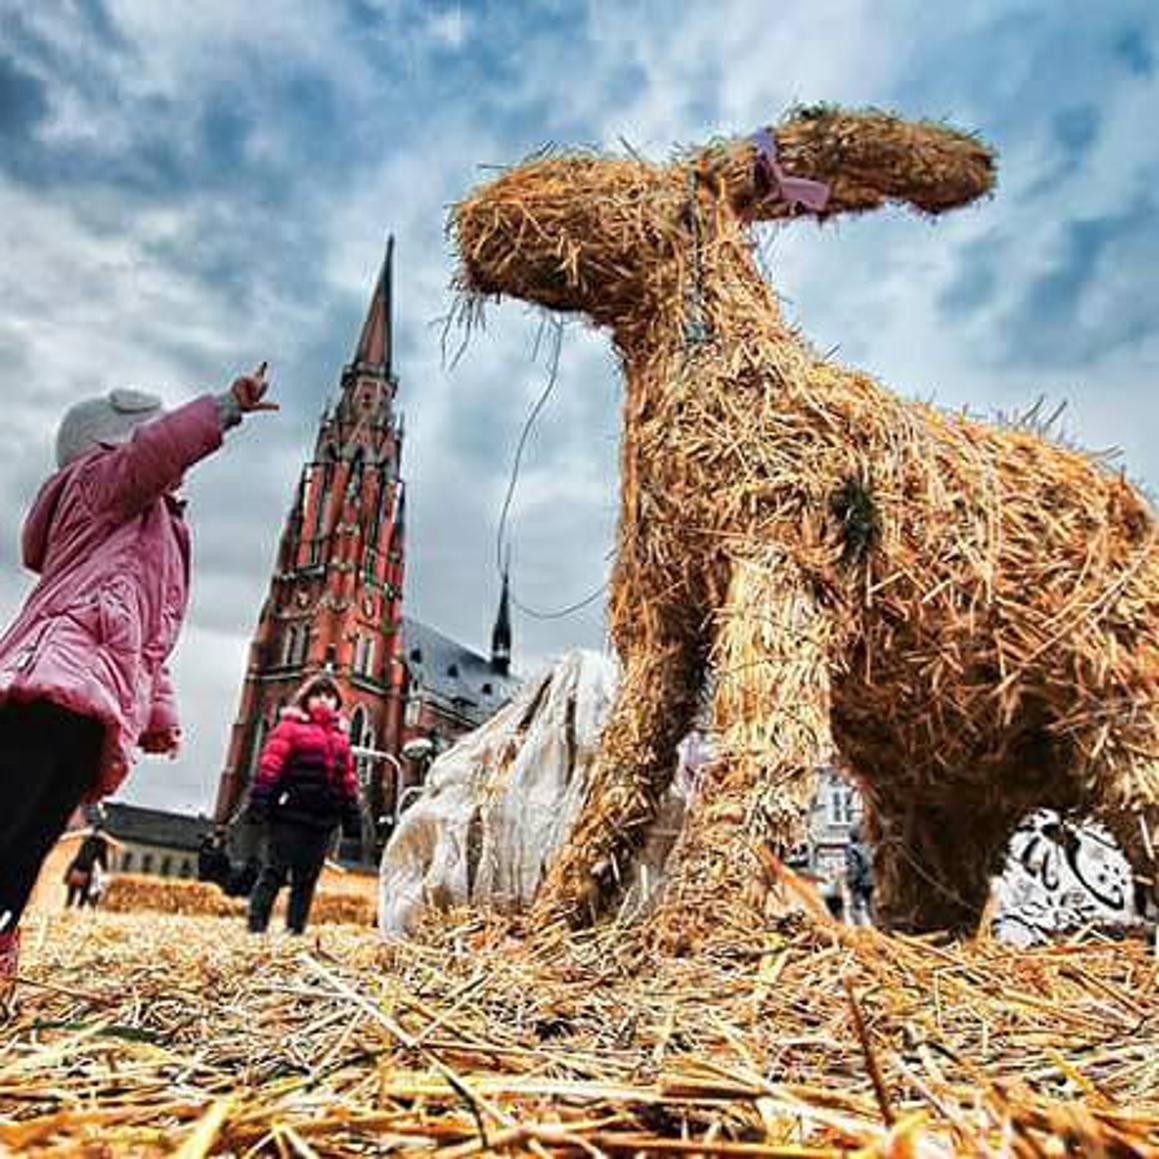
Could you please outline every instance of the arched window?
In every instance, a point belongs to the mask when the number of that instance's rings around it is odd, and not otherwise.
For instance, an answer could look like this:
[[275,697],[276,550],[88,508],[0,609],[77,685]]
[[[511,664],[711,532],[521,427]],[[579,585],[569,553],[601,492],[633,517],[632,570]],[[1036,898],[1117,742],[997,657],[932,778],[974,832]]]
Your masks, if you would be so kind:
[[350,737],[352,746],[360,746],[363,744],[363,735],[367,725],[367,714],[364,707],[359,706],[355,711],[351,719]]
[[[352,737],[354,727],[358,728],[358,745],[363,748],[374,750],[376,739],[374,724],[370,715],[360,706],[355,715],[355,721],[352,727]],[[369,793],[376,763],[374,758],[361,756],[356,758],[356,774],[358,781],[364,792]]]
[[355,450],[352,456],[346,491],[347,499],[353,499],[362,489],[365,455],[361,444]]
[[154,857],[152,853],[147,852],[142,855],[141,866],[141,872],[145,874],[150,874],[153,870]]
[[336,467],[337,452],[332,444],[326,448],[322,468],[322,479],[319,491],[314,526],[312,530],[310,560],[311,565],[321,564],[323,557],[323,543],[328,530],[328,511]]
[[422,698],[420,693],[416,691],[411,694],[407,699],[405,709],[405,724],[412,728],[417,727],[421,718],[422,710]]
[[164,855],[161,860],[160,867],[160,874],[165,877],[171,876],[172,864],[172,857],[169,855]]
[[253,780],[257,771],[263,746],[270,726],[263,717],[258,722],[254,730],[252,747],[249,764],[249,781]]
[[122,872],[131,872],[133,868],[133,855],[132,851],[125,851],[120,858],[120,863],[119,867]]

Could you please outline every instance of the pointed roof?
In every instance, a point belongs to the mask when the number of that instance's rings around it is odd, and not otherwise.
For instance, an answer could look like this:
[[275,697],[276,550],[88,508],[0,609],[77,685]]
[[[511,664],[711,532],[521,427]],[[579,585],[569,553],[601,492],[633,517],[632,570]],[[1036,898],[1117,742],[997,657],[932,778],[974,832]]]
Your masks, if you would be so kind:
[[509,569],[505,564],[502,576],[502,586],[500,602],[492,635],[490,664],[493,671],[505,676],[509,672],[512,640],[509,588]]
[[477,726],[481,724],[508,701],[523,681],[516,675],[508,672],[497,672],[486,657],[455,641],[422,622],[402,615],[403,658],[411,680],[452,711]]
[[363,365],[379,368],[389,377],[392,371],[392,276],[394,237],[390,235],[387,242],[385,257],[352,361],[355,366]]

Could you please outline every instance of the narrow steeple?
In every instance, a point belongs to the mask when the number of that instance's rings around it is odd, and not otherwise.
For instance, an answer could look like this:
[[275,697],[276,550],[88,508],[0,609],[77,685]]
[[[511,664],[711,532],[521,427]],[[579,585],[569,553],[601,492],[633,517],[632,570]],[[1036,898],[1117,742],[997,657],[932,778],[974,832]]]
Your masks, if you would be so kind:
[[352,361],[353,368],[377,371],[389,380],[392,373],[393,342],[392,323],[392,277],[394,238],[390,235],[387,242],[386,254]]
[[503,571],[500,603],[492,635],[490,664],[492,671],[499,675],[505,676],[509,675],[512,643],[508,570],[506,564]]

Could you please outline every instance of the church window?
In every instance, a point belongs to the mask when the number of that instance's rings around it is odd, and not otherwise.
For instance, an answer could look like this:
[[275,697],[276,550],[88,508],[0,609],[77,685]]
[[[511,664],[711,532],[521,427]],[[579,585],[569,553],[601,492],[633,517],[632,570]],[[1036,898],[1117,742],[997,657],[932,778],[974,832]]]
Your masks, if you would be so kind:
[[250,756],[249,767],[249,779],[252,781],[257,771],[263,746],[268,729],[268,724],[264,718],[259,720],[254,730],[253,745]]
[[850,785],[838,782],[830,787],[828,799],[828,807],[829,823],[833,825],[851,825],[855,818],[855,803],[853,791]]
[[366,713],[364,707],[360,706],[355,710],[351,721],[350,734],[351,744],[357,747],[363,745],[363,735],[366,725]]
[[379,554],[377,550],[372,546],[367,545],[364,554],[364,576],[367,581],[373,581],[378,568]]
[[347,498],[352,499],[361,492],[364,464],[364,452],[362,447],[358,446],[355,450],[351,462],[350,472],[347,485]]
[[315,565],[321,562],[322,548],[326,534],[329,502],[336,467],[334,462],[335,454],[333,446],[327,448],[327,461],[323,464],[321,486],[319,491],[315,522],[311,544],[310,564]]
[[297,662],[298,640],[298,625],[291,625],[285,635],[283,643],[282,665],[287,667]]
[[422,707],[422,699],[420,695],[414,694],[407,699],[405,711],[405,724],[409,727],[417,727],[420,719]]

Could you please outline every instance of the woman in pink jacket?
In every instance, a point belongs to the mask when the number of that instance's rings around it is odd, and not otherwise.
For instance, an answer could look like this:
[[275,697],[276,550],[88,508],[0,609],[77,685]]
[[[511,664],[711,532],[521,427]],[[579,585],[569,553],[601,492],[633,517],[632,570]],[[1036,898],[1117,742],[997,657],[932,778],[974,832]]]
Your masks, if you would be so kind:
[[178,720],[166,660],[176,641],[187,604],[191,542],[176,492],[187,469],[222,446],[223,432],[249,411],[277,409],[263,400],[268,388],[264,362],[253,375],[239,377],[222,396],[207,395],[167,414],[155,397],[127,389],[82,402],[67,411],[56,438],[57,472],[43,485],[24,526],[23,562],[41,577],[0,644],[0,790],[6,805],[0,813],[0,970],[13,970],[19,920],[44,859],[78,805],[112,793],[125,778],[138,748],[148,753],[175,753],[179,742]]

